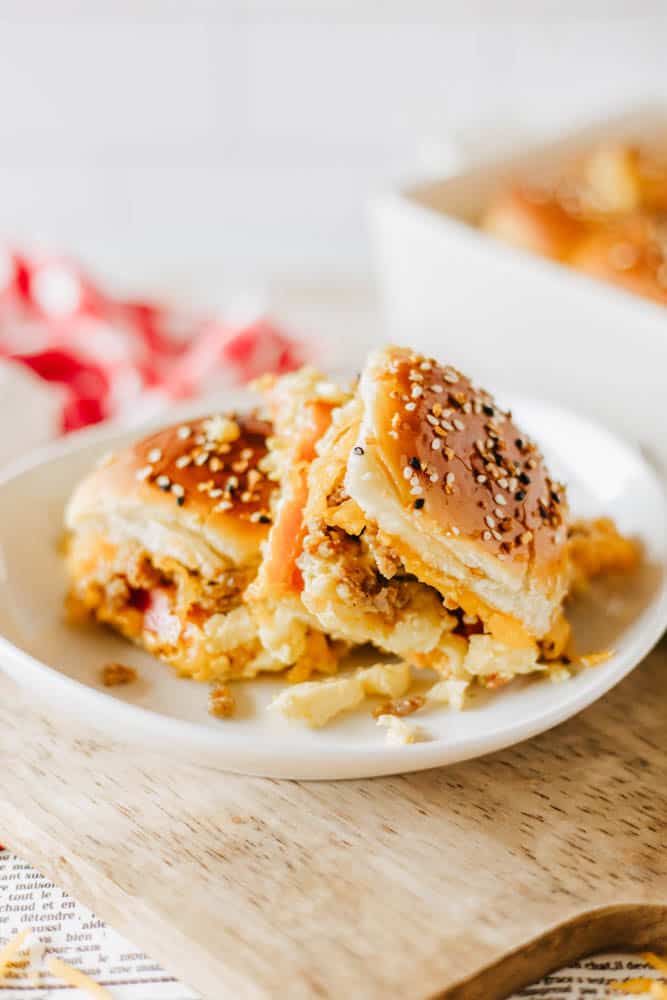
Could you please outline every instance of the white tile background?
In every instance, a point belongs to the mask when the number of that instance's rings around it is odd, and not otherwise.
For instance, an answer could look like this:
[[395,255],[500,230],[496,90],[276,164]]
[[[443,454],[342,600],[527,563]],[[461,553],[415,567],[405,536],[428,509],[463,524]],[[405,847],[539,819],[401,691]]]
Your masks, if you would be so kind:
[[0,0],[0,236],[74,251],[121,284],[214,288],[219,283],[275,278],[348,278],[369,273],[362,209],[368,193],[447,154],[449,136],[475,142],[485,135],[506,142],[517,136],[540,135],[605,110],[667,94],[667,6],[659,0],[472,0],[468,3],[428,0],[238,0]]

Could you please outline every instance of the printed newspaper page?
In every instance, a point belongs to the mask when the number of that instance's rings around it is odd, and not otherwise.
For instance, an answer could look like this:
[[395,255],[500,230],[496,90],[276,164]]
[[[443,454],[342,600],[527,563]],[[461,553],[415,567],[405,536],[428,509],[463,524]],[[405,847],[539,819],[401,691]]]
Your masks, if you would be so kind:
[[[157,964],[28,865],[6,850],[0,853],[0,949],[20,931],[30,927],[33,933],[25,940],[26,950],[19,954],[0,980],[0,1000],[63,1000],[63,995],[85,996],[46,971],[48,960],[54,956],[83,972],[106,989],[113,1000],[198,1000],[196,994],[178,982]],[[661,978],[659,973],[638,955],[624,954],[588,958],[548,976],[542,982],[522,989],[512,1000],[610,1000],[629,996],[614,990],[612,984],[629,980]]]

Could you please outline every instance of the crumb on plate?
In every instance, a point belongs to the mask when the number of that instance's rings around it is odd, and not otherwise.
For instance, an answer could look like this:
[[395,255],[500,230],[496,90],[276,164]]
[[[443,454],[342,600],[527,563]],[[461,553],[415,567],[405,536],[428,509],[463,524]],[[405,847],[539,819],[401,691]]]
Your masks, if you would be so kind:
[[127,666],[117,662],[111,662],[104,665],[102,672],[102,680],[105,687],[112,687],[126,685],[137,680],[138,674],[135,668]]
[[377,721],[377,725],[386,728],[385,742],[389,745],[407,745],[425,741],[427,737],[423,730],[418,726],[408,724],[400,718],[392,714],[383,714],[378,717]]
[[236,704],[234,696],[229,687],[225,685],[219,684],[212,688],[209,697],[209,714],[218,718],[229,718],[234,715]]

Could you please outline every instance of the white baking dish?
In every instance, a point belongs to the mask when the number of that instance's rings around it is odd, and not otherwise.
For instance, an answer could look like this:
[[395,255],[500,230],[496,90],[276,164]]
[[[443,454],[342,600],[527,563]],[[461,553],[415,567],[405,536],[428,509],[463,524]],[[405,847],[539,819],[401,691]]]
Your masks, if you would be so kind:
[[371,210],[372,233],[387,335],[456,363],[484,383],[563,403],[597,417],[651,451],[667,469],[667,309],[493,239],[474,227],[493,191],[509,177],[520,177],[557,167],[574,154],[597,140],[652,140],[667,135],[667,108],[651,108],[584,129],[566,138],[515,157],[476,168],[441,182],[411,186],[376,199]]

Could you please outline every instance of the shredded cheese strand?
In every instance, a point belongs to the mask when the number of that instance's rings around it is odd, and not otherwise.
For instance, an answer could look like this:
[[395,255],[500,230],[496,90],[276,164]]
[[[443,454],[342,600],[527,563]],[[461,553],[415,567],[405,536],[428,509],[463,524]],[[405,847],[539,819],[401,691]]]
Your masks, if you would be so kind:
[[641,958],[658,971],[667,972],[667,958],[659,956],[651,952],[641,953]]
[[0,953],[0,980],[5,979],[10,964],[17,954],[21,951],[23,943],[33,932],[32,928],[26,928],[18,933],[11,939],[6,944]]
[[47,964],[49,971],[54,975],[62,979],[67,985],[78,988],[85,991],[94,1000],[113,1000],[111,994],[101,986],[93,981],[90,977],[59,959],[55,958],[51,958]]
[[656,986],[660,987],[660,983],[655,980],[644,977],[619,981],[612,981],[609,985],[614,990],[626,993],[635,994],[649,994],[653,992],[653,987]]

